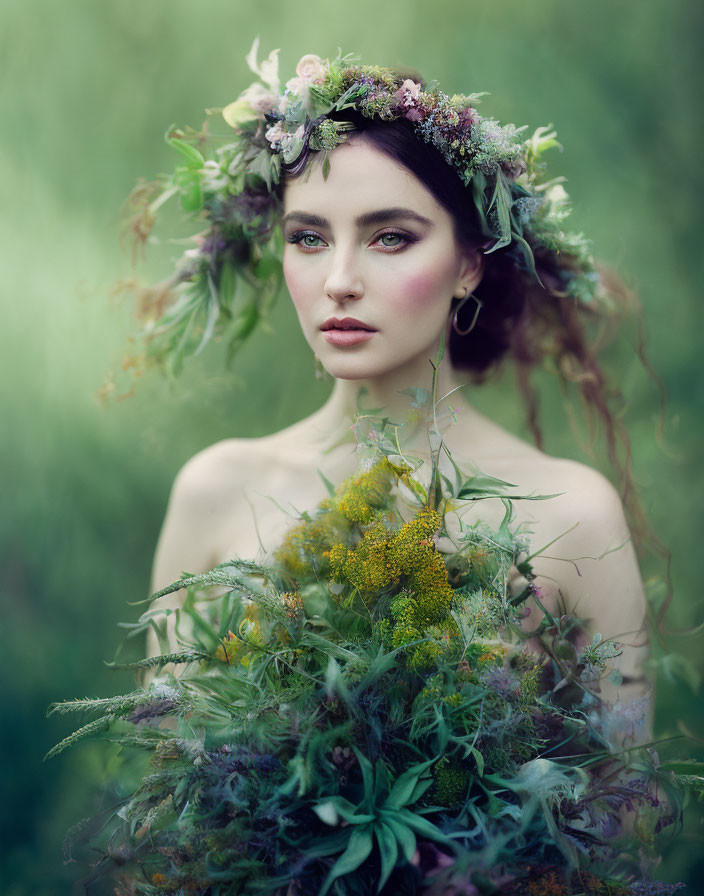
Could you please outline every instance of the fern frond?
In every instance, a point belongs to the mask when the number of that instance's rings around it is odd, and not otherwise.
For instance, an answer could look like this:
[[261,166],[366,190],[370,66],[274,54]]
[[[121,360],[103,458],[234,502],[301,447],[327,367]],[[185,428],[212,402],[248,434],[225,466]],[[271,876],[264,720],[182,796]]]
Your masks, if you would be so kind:
[[61,741],[46,753],[43,759],[44,762],[55,757],[79,741],[108,730],[115,717],[111,715],[107,715],[93,721],[82,727]]
[[177,664],[186,663],[204,660],[215,660],[210,654],[200,651],[190,650],[170,654],[166,654],[152,657],[148,657],[142,660],[129,663],[120,664],[113,662],[106,662],[107,667],[117,670],[135,670],[166,665],[172,663]]
[[122,710],[132,708],[145,699],[148,692],[140,689],[130,694],[107,698],[86,698],[52,703],[47,710],[47,717],[57,713],[62,714],[73,712],[89,712],[101,710],[105,714],[112,714],[119,715]]

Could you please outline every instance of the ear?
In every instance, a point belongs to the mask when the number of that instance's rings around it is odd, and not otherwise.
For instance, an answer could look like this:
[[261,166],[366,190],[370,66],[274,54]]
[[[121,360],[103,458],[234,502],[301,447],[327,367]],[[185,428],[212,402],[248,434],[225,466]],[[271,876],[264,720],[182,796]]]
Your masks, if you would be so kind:
[[471,294],[481,281],[484,271],[484,258],[482,253],[479,249],[469,248],[464,248],[462,251],[461,263],[457,281],[456,297],[459,298],[466,294]]

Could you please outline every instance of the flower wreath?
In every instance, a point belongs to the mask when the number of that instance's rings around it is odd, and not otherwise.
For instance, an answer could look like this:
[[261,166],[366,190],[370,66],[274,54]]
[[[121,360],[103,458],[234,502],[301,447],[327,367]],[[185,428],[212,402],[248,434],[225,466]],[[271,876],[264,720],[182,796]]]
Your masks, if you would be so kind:
[[436,147],[467,189],[471,188],[484,253],[507,252],[524,276],[535,279],[554,294],[589,304],[609,304],[584,234],[564,231],[562,224],[571,211],[561,177],[545,178],[544,151],[560,145],[551,127],[539,127],[528,139],[520,140],[521,129],[480,115],[475,107],[483,93],[446,95],[433,81],[427,87],[388,68],[355,64],[351,53],[327,61],[312,53],[303,56],[281,93],[276,49],[259,63],[257,37],[245,61],[259,78],[226,107],[208,112],[221,114],[231,131],[206,159],[207,128],[198,131],[169,128],[165,139],[182,157],[174,172],[147,184],[140,182],[131,195],[132,229],[143,243],[149,238],[159,210],[171,196],[178,196],[182,210],[199,222],[199,230],[169,279],[154,286],[140,287],[141,315],[146,324],[146,355],[177,374],[186,355],[199,353],[212,338],[226,336],[230,357],[270,309],[281,288],[283,242],[278,224],[282,211],[281,187],[284,176],[302,173],[310,152],[322,153],[323,177],[330,171],[329,153],[355,130],[354,122],[334,119],[333,114],[350,110],[380,121],[407,118],[419,138]]

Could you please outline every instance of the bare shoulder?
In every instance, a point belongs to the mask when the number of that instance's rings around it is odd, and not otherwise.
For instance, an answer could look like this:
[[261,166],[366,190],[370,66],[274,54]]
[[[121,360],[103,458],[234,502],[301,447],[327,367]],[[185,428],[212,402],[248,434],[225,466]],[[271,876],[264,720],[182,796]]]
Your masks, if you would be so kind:
[[217,442],[201,450],[186,461],[177,474],[174,483],[174,491],[189,502],[219,503],[226,499],[227,493],[251,472],[251,467],[259,456],[254,443],[260,440],[250,439],[228,438]]
[[527,464],[526,484],[532,484],[539,492],[555,496],[538,504],[545,504],[545,510],[553,527],[565,533],[560,539],[560,549],[571,551],[578,547],[584,552],[601,553],[630,538],[621,498],[615,485],[600,471],[588,465],[571,459],[552,457],[541,452],[540,457]]
[[173,482],[156,552],[153,577],[153,590],[175,579],[181,571],[200,572],[210,568],[218,562],[219,540],[223,528],[234,513],[245,504],[245,490],[248,483],[261,481],[262,470],[266,468],[268,451],[265,439],[240,439],[233,438],[219,441],[199,451],[183,464]]
[[478,414],[473,431],[479,448],[473,455],[462,450],[471,440],[460,431],[449,448],[461,467],[463,456],[483,472],[512,484],[517,494],[554,496],[544,500],[516,501],[516,510],[522,518],[531,523],[538,537],[548,540],[577,523],[578,536],[565,542],[572,549],[576,543],[584,544],[588,531],[589,539],[623,535],[627,532],[621,499],[616,487],[607,476],[588,464],[548,454]]
[[209,507],[215,512],[218,507],[230,505],[234,495],[243,490],[248,484],[259,480],[272,470],[274,464],[282,462],[283,458],[280,448],[281,434],[275,433],[268,436],[253,438],[229,438],[216,442],[193,455],[179,470],[174,483],[174,491],[187,503],[196,506]]

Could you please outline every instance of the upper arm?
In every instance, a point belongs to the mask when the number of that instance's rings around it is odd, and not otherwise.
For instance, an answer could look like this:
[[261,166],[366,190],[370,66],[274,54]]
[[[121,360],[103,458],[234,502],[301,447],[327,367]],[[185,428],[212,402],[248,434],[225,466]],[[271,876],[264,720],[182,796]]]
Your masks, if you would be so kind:
[[189,460],[177,474],[170,493],[165,516],[159,536],[155,553],[151,581],[151,594],[178,579],[183,572],[195,573],[207,570],[213,547],[212,541],[208,540],[207,533],[216,527],[219,503],[211,483],[212,474],[206,451],[202,452]]
[[622,681],[619,685],[612,677],[600,681],[601,696],[611,704],[619,702],[623,707],[640,700],[645,713],[644,722],[634,736],[647,740],[652,724],[652,693],[645,666],[650,656],[647,626],[647,603],[634,546],[618,492],[605,476],[590,467],[566,460],[563,467],[564,482],[556,516],[554,536],[562,536],[534,561],[534,570],[558,583],[565,611],[585,620],[580,635],[581,642],[590,641],[598,632],[604,640],[618,642],[621,652],[614,662]]
[[[218,540],[237,485],[233,478],[239,468],[236,457],[237,447],[232,439],[225,443],[218,443],[198,453],[183,466],[175,478],[170,494],[163,524],[159,535],[153,563],[150,587],[150,595],[179,580],[183,574],[197,574],[211,569],[218,561],[217,556]],[[179,607],[185,598],[185,591],[181,589],[152,602],[150,610]],[[155,655],[161,652],[155,632],[150,631],[147,648],[148,655]],[[168,628],[171,651],[176,647],[172,623]]]

